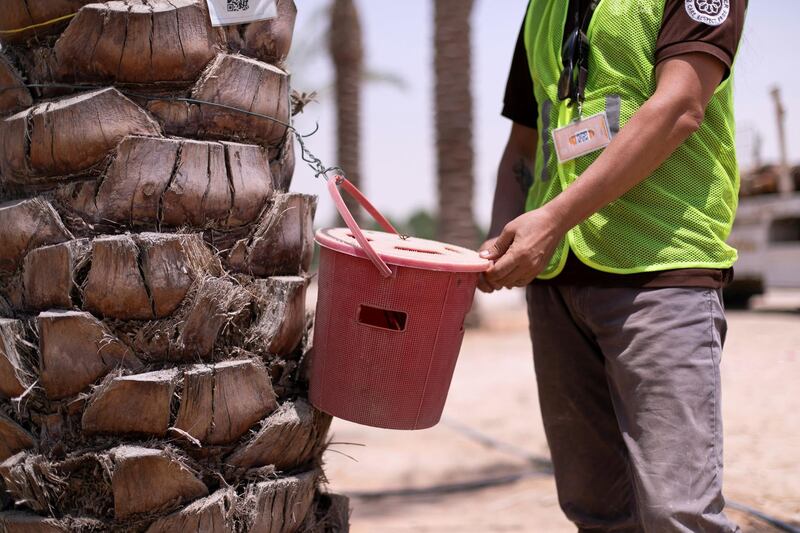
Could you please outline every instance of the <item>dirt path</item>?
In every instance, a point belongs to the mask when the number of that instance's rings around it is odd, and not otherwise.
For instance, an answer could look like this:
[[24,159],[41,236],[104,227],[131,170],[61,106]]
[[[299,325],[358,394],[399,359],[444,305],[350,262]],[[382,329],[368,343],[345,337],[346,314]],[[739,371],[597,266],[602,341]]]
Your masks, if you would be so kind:
[[[487,321],[483,329],[468,332],[455,375],[443,423],[433,429],[416,432],[397,432],[371,429],[340,421],[334,422],[334,443],[325,457],[331,486],[340,492],[365,492],[455,483],[516,473],[530,466],[512,453],[487,448],[454,429],[454,425],[466,425],[532,454],[546,458],[548,454],[539,416],[525,315],[520,296],[508,293],[496,299],[482,302]],[[726,496],[800,526],[800,313],[731,312],[729,318],[729,335],[723,362],[726,480]],[[552,478],[546,474],[509,484],[466,493],[408,498],[353,499],[352,533],[437,532],[481,533],[490,532],[566,532],[575,530],[559,511]],[[732,511],[746,531],[774,531],[770,527]]]

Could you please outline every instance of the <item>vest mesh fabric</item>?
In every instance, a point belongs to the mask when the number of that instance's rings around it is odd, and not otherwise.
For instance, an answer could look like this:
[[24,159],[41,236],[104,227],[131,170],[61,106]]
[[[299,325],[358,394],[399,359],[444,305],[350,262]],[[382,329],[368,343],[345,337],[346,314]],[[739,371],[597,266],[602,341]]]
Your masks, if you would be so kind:
[[[708,106],[701,128],[692,135],[652,174],[628,192],[568,232],[540,278],[554,278],[563,268],[569,247],[583,263],[602,271],[623,274],[683,268],[729,268],[737,258],[736,251],[725,243],[732,226],[738,199],[739,178],[735,152],[732,84],[730,75],[717,89]],[[590,44],[589,67],[583,117],[606,112],[606,100],[619,101],[619,126],[623,126],[655,91],[655,45],[661,26],[664,2],[657,0],[600,0],[587,32]],[[546,102],[541,111],[549,111],[549,117],[539,117],[539,131],[552,130],[566,125],[577,117],[577,108],[557,99],[557,83],[562,70],[561,51],[568,2],[545,0],[532,0],[527,16],[525,39],[537,102]],[[565,189],[583,173],[601,152],[596,152],[559,165],[550,135],[542,135],[538,146],[535,172],[536,180],[528,193],[527,210],[539,208]],[[610,125],[617,115],[609,110]]]

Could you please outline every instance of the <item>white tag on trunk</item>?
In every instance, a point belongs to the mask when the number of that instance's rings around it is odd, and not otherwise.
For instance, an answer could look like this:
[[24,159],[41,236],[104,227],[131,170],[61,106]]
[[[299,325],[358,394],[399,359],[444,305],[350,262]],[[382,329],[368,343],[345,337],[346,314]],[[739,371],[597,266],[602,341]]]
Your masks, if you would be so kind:
[[273,18],[277,16],[277,11],[276,0],[207,0],[211,22],[214,27],[229,25],[243,24],[255,21]]
[[566,126],[553,130],[552,135],[558,161],[563,163],[606,147],[612,141],[607,120],[606,113],[601,113],[571,123]]

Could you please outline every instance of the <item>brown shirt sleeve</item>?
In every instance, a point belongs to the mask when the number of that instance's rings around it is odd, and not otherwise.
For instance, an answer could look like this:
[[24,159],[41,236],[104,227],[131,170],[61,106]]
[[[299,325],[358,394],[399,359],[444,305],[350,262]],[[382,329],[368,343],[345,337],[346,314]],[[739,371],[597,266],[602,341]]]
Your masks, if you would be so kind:
[[732,65],[742,33],[748,0],[666,0],[661,30],[656,45],[656,64],[668,58],[687,53],[700,52],[711,54],[725,64],[729,71]]

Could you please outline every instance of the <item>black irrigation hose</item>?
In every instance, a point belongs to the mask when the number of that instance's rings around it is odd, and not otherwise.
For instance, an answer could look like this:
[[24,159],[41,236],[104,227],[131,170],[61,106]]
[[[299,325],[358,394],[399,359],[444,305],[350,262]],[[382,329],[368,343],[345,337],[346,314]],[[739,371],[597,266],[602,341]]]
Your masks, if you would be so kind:
[[412,497],[442,495],[470,492],[498,486],[513,484],[523,479],[539,476],[549,476],[551,472],[546,472],[534,470],[527,470],[522,472],[501,476],[487,477],[472,481],[459,483],[448,483],[416,488],[393,489],[374,491],[363,491],[347,492],[346,495],[353,498],[363,500],[377,500],[392,497]]
[[[486,447],[498,450],[526,460],[538,468],[503,476],[487,477],[472,481],[460,483],[442,484],[417,488],[395,489],[372,491],[350,492],[348,496],[363,500],[375,500],[391,497],[415,497],[470,492],[492,487],[513,484],[523,479],[537,476],[552,475],[552,463],[548,459],[535,456],[511,444],[496,439],[491,436],[456,421],[444,419],[442,423],[466,437]],[[734,501],[727,500],[727,506],[748,514],[765,522],[782,531],[789,533],[800,533],[800,528],[748,506]]]
[[800,528],[787,523],[781,520],[766,514],[758,510],[734,501],[727,500],[726,502],[729,507],[751,515],[771,525],[776,528],[789,533],[800,533]]
[[499,441],[490,436],[471,427],[451,419],[444,418],[441,422],[444,425],[478,443],[485,447],[494,449],[517,457],[529,463],[539,471],[552,475],[553,471],[552,461],[548,458],[535,456],[526,450],[509,443]]

